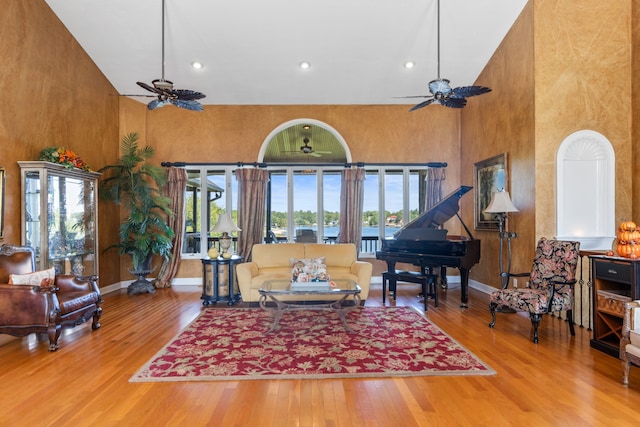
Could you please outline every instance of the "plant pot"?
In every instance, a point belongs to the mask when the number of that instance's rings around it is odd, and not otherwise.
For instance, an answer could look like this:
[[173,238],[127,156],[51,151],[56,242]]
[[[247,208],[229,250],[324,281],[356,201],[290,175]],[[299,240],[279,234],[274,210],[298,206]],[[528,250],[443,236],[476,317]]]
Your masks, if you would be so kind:
[[145,293],[152,293],[152,294],[156,292],[155,288],[151,282],[145,278],[155,269],[151,269],[151,264],[153,257],[151,253],[143,263],[139,265],[137,270],[132,269],[134,268],[129,269],[129,272],[138,278],[128,286],[127,291],[128,295],[133,295]]

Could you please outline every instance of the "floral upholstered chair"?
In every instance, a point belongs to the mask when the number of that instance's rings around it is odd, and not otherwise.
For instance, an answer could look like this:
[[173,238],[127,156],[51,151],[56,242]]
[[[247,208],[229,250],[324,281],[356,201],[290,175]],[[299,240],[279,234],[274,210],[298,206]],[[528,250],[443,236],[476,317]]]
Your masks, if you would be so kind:
[[[489,307],[493,318],[489,326],[493,328],[496,321],[496,309],[501,306],[524,312],[528,312],[533,326],[533,342],[538,344],[538,328],[543,314],[553,312],[566,311],[571,335],[575,335],[572,313],[574,298],[573,286],[576,281],[576,272],[579,255],[579,242],[551,240],[543,237],[538,242],[532,269],[528,275],[529,283],[528,287],[522,288],[507,288],[496,291],[491,294]],[[527,276],[527,272],[520,274],[511,274],[508,276],[522,277]]]

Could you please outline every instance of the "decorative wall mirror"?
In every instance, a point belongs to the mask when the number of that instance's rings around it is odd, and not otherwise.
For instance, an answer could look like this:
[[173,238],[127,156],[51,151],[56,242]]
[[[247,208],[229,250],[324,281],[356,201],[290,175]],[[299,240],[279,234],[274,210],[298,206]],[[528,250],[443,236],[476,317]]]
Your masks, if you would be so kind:
[[0,166],[0,239],[4,238],[4,211],[5,189],[5,168]]

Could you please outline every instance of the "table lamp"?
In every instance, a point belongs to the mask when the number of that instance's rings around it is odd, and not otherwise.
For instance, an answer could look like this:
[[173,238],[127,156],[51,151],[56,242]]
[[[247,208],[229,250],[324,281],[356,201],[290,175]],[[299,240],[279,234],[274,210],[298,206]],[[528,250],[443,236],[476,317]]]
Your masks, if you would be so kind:
[[223,234],[219,239],[222,252],[222,254],[227,253],[231,245],[232,239],[229,233],[236,231],[241,231],[233,221],[229,213],[225,212],[219,216],[218,220],[216,224],[211,230],[213,232],[218,232]]
[[[517,233],[506,231],[506,222],[507,214],[511,212],[520,212],[513,204],[508,193],[505,189],[493,193],[489,204],[483,213],[493,213],[498,221],[499,225],[500,251],[499,257],[500,259],[500,274],[502,289],[506,288],[508,284],[512,258],[511,245],[511,238],[517,238]],[[503,268],[503,242],[506,238],[507,243],[508,259],[506,272]]]

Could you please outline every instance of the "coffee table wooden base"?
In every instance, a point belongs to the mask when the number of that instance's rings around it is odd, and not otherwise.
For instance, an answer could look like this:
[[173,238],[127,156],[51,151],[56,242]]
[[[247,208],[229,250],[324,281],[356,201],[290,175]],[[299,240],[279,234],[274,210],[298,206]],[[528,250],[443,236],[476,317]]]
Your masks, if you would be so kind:
[[[278,327],[280,320],[284,312],[288,310],[329,310],[337,312],[346,331],[350,332],[354,332],[348,325],[346,321],[346,313],[354,308],[358,307],[360,303],[360,297],[358,293],[354,293],[354,306],[342,306],[343,303],[350,294],[343,294],[340,299],[336,301],[323,303],[299,304],[286,302],[280,300],[272,294],[261,294],[259,302],[260,307],[269,312],[273,315],[274,321],[271,327],[266,333],[271,333]],[[275,307],[267,305],[267,295],[275,305]]]

